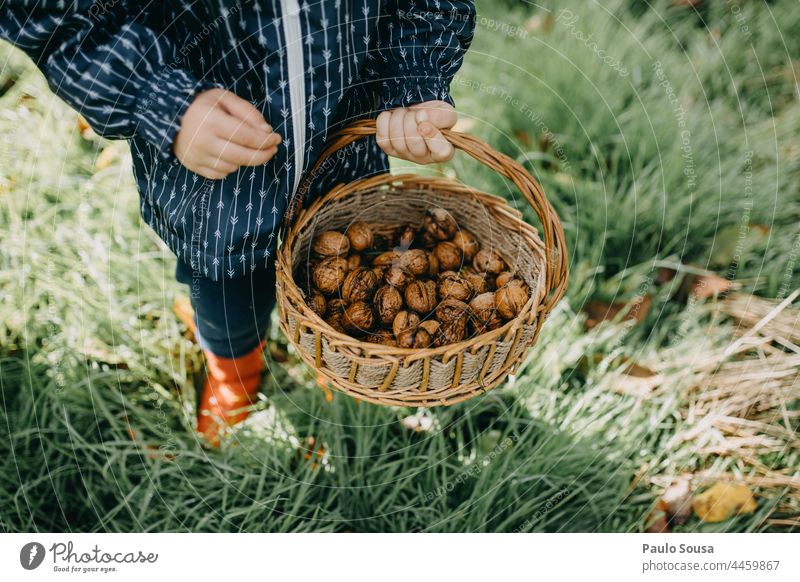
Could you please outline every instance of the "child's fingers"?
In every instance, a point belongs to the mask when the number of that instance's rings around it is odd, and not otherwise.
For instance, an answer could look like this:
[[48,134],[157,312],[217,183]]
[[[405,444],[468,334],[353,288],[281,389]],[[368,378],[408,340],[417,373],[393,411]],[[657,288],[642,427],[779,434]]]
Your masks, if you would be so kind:
[[271,129],[266,121],[260,111],[249,102],[239,97],[234,92],[226,91],[220,98],[219,103],[226,112],[253,127],[268,131]]
[[391,111],[384,111],[379,114],[376,120],[376,140],[379,147],[388,155],[394,156],[396,155],[391,145],[391,142],[389,136],[389,125],[391,117]]
[[256,150],[244,147],[228,141],[217,139],[212,143],[211,148],[212,155],[216,156],[221,160],[239,166],[257,166],[265,163],[271,159],[277,151],[277,147],[273,147],[265,150]]
[[396,109],[391,112],[391,117],[389,121],[389,137],[393,151],[397,157],[406,158],[409,156],[408,148],[406,142],[404,132],[404,121],[406,113],[405,109]]
[[404,117],[404,126],[403,131],[408,152],[415,162],[420,163],[428,163],[429,149],[425,141],[419,132],[417,120],[413,112],[408,112]]
[[199,174],[205,178],[208,178],[212,180],[221,180],[237,170],[236,166],[224,163],[215,163],[212,161],[207,164],[203,164],[194,168],[190,168],[195,174]]
[[271,127],[267,125],[267,129],[256,128],[232,116],[223,114],[224,118],[219,120],[215,120],[215,132],[218,137],[251,149],[261,150],[276,147],[281,141],[281,136],[273,132]]
[[454,148],[450,142],[443,136],[440,130],[429,121],[423,120],[418,126],[418,130],[424,139],[430,154],[430,161],[435,162],[444,162],[450,160],[454,154]]
[[457,113],[454,107],[448,103],[443,101],[430,101],[424,103],[418,104],[411,107],[411,109],[415,110],[418,114],[423,112],[428,116],[428,120],[432,122],[435,127],[440,128],[445,128],[449,129],[453,127],[457,121],[458,117]]
[[213,167],[207,166],[200,166],[191,170],[196,173],[206,178],[214,180],[220,180],[228,176],[231,172],[235,170],[230,171],[226,171],[218,169]]

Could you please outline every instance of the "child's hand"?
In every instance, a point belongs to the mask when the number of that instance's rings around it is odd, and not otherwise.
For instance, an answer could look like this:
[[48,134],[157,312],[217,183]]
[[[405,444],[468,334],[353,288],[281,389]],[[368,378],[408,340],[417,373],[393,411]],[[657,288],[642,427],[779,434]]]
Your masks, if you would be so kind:
[[216,180],[221,179],[243,166],[256,166],[267,163],[275,154],[282,137],[273,131],[259,111],[250,103],[231,92],[220,89],[212,89],[201,93],[196,97],[183,116],[180,129],[174,141],[173,149],[176,157],[186,168],[204,177]]
[[457,120],[457,113],[451,105],[442,101],[431,101],[405,108],[399,108],[381,113],[377,119],[377,143],[386,154],[420,164],[448,161],[454,156],[454,148],[443,136],[439,130],[452,128]]

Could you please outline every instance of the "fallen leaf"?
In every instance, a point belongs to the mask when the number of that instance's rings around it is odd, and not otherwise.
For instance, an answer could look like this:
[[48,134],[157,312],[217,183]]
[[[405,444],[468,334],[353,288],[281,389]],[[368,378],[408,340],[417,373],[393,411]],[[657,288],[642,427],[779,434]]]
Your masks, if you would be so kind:
[[707,523],[715,523],[723,521],[735,515],[752,513],[757,506],[754,496],[748,487],[742,484],[724,483],[717,483],[704,492],[696,496],[692,503],[692,508],[696,516]]
[[656,375],[655,371],[647,367],[639,365],[635,363],[629,363],[623,371],[624,374],[630,376],[640,378],[648,378]]
[[603,321],[614,320],[623,312],[622,320],[632,320],[640,324],[648,314],[652,301],[649,295],[643,295],[631,302],[617,302],[611,303],[595,300],[589,302],[585,305],[584,310],[587,314],[587,319],[584,327],[588,330],[593,328]]
[[530,147],[530,138],[529,134],[525,131],[520,129],[515,129],[513,133],[519,142],[526,147]]
[[656,284],[662,284],[667,283],[673,280],[677,274],[677,270],[672,268],[666,267],[660,267],[657,272],[656,279]]
[[684,294],[693,296],[697,299],[704,299],[721,295],[730,290],[731,286],[731,281],[712,273],[700,275],[690,274],[686,276],[682,285],[682,290]]

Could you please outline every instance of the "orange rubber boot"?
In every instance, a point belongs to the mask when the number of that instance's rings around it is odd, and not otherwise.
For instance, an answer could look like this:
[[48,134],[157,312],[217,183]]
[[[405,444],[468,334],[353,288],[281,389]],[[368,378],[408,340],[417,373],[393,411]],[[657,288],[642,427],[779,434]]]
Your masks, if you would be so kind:
[[258,348],[243,356],[231,359],[219,357],[205,350],[208,368],[208,373],[198,410],[197,430],[214,446],[218,445],[221,437],[229,427],[241,422],[248,416],[249,411],[243,409],[252,403],[260,385],[264,364],[262,343]]

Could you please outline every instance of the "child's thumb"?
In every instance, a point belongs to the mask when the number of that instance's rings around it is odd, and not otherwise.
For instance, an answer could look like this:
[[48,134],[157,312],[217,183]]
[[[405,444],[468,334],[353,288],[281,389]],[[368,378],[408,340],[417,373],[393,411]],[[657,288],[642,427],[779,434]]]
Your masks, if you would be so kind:
[[429,121],[437,128],[442,129],[444,128],[449,129],[453,127],[457,120],[457,114],[454,108],[448,104],[442,102],[441,104],[429,103],[424,104],[417,109],[416,116],[416,120],[418,124]]

